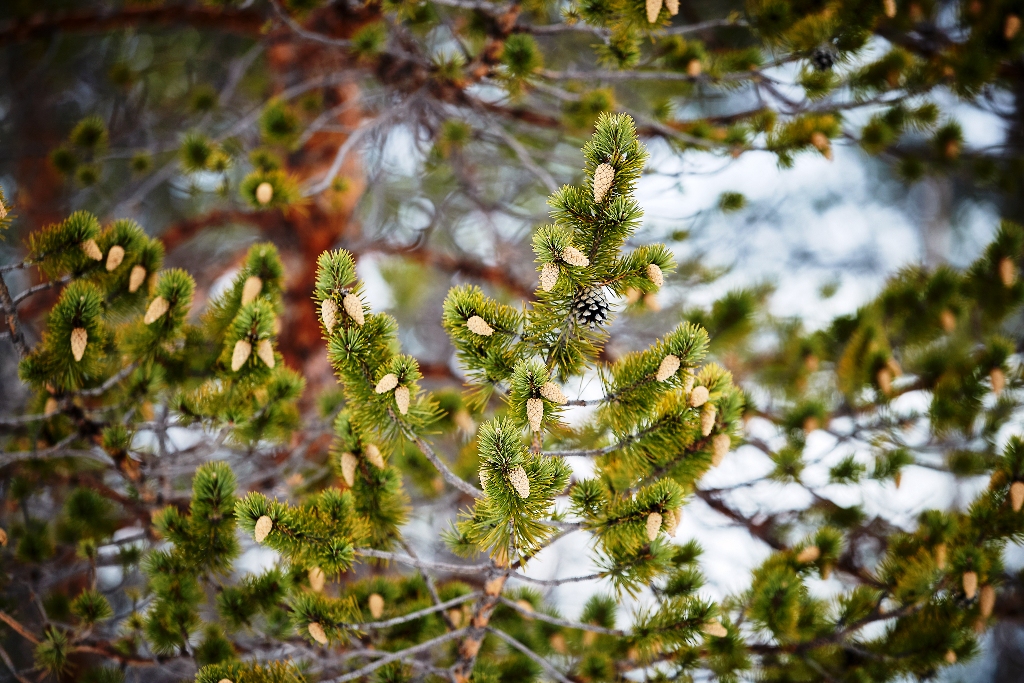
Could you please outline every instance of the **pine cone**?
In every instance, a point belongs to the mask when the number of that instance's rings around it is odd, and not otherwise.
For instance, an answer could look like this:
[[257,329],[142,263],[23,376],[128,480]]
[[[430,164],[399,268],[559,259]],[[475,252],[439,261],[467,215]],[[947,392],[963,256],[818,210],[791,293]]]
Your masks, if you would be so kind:
[[80,246],[84,253],[90,258],[97,261],[103,260],[103,255],[96,242],[94,239],[89,239],[82,242]]
[[388,373],[380,379],[375,388],[375,394],[382,394],[392,390],[397,386],[399,382],[397,376],[393,373]]
[[70,337],[70,343],[73,356],[76,362],[81,361],[87,346],[88,338],[88,332],[83,328],[79,327],[72,330]]
[[1009,493],[1009,498],[1013,512],[1019,512],[1024,506],[1024,482],[1016,481],[1010,486]]
[[542,290],[546,292],[551,291],[554,287],[556,285],[559,274],[559,269],[557,265],[553,263],[545,263],[542,268],[539,280]]
[[308,576],[312,590],[317,593],[322,592],[326,581],[326,577],[323,571],[320,567],[311,567],[308,572]]
[[945,543],[940,543],[935,546],[934,551],[936,566],[939,570],[945,569],[947,562],[947,547]]
[[884,0],[883,7],[884,5],[884,13],[886,17],[890,18],[894,18],[897,13],[897,6],[895,0]]
[[530,493],[530,483],[527,475],[523,467],[519,466],[509,473],[509,481],[520,497],[525,499],[529,497]]
[[663,516],[657,512],[651,512],[648,516],[646,522],[646,534],[649,541],[654,541],[657,537],[660,531],[663,520]]
[[490,336],[493,334],[493,330],[489,324],[481,317],[477,315],[473,315],[467,321],[467,328],[474,333],[483,336]]
[[998,266],[999,276],[1003,284],[1006,288],[1010,288],[1016,283],[1017,275],[1017,269],[1015,264],[1011,258],[1005,257],[1000,261]]
[[1017,15],[1011,14],[1006,17],[1004,25],[1004,36],[1007,40],[1011,40],[1019,33],[1021,26],[1021,19]]
[[362,303],[358,296],[351,294],[347,294],[343,299],[343,306],[346,312],[358,326],[362,326],[365,321]]
[[383,614],[385,602],[383,597],[377,593],[372,593],[368,599],[368,606],[371,616],[375,619],[379,619]]
[[701,419],[701,426],[702,436],[709,436],[713,430],[715,425],[717,411],[715,405],[707,402],[702,410]]
[[404,386],[400,386],[395,389],[394,396],[395,402],[400,414],[405,415],[408,413],[410,402],[410,391],[408,387]]
[[153,323],[166,313],[169,309],[169,302],[161,296],[157,296],[150,304],[146,312],[143,320],[144,324],[148,325]]
[[130,273],[129,280],[129,292],[134,293],[139,289],[144,282],[147,275],[146,269],[141,265],[134,265]]
[[254,530],[254,538],[256,542],[262,544],[272,530],[273,526],[272,520],[269,516],[263,515],[256,522]]
[[715,436],[712,442],[712,466],[716,467],[721,464],[725,457],[728,453],[731,446],[731,437],[727,434],[720,434]]
[[311,622],[308,626],[308,631],[315,641],[323,645],[328,644],[328,639],[326,633],[321,625],[317,622]]
[[891,370],[887,367],[883,367],[876,373],[876,383],[880,391],[885,395],[891,394],[892,389],[892,383],[893,375]]
[[526,412],[532,432],[540,432],[544,413],[544,405],[542,400],[538,398],[531,398],[527,400]]
[[321,307],[321,318],[326,330],[328,334],[332,333],[337,320],[337,314],[338,310],[337,305],[332,299],[328,298],[323,300]]
[[795,558],[798,563],[807,564],[817,561],[820,557],[820,550],[815,544],[804,548]]
[[560,405],[564,405],[567,403],[567,399],[558,385],[552,382],[548,382],[540,387],[540,394],[545,398]]
[[664,382],[674,376],[680,367],[680,359],[672,354],[668,354],[662,360],[656,374],[655,379],[660,382]]
[[709,390],[703,386],[698,386],[693,388],[690,394],[689,402],[691,407],[699,407],[705,404],[709,397]]
[[109,272],[115,270],[123,261],[125,254],[124,248],[119,245],[113,245],[108,251],[105,269]]
[[729,634],[727,630],[717,619],[705,623],[702,628],[702,632],[713,637],[725,637]]
[[646,268],[647,277],[659,288],[663,286],[664,282],[664,277],[662,269],[657,264],[651,263]]
[[231,361],[231,367],[232,371],[237,372],[244,364],[248,359],[251,353],[252,348],[250,343],[246,340],[238,340],[234,346]]
[[990,585],[986,585],[980,590],[979,603],[980,613],[983,618],[990,617],[994,609],[996,598],[996,593],[994,587]]
[[646,13],[648,22],[652,24],[656,22],[662,7],[662,0],[646,0]]
[[677,16],[679,9],[679,0],[665,0],[665,6],[668,10],[671,16]]
[[613,184],[615,172],[613,167],[606,163],[601,163],[595,170],[593,184],[594,200],[600,204]]
[[823,46],[816,48],[812,55],[812,63],[817,70],[822,72],[830,70],[834,66],[835,56],[834,52],[828,47]]
[[374,444],[367,444],[364,448],[364,455],[367,461],[374,465],[377,469],[385,469],[385,464],[382,455],[378,447]]
[[272,344],[269,339],[261,339],[257,345],[257,356],[272,370],[275,366],[275,358]]
[[682,507],[674,511],[667,511],[665,514],[665,528],[667,533],[670,537],[674,537],[682,518]]
[[968,571],[963,574],[962,579],[963,590],[967,599],[973,599],[976,595],[978,584],[978,576],[976,572],[972,571]]
[[570,246],[564,250],[561,256],[562,260],[568,264],[577,267],[586,267],[590,265],[590,262],[588,257],[575,247]]
[[1004,371],[999,367],[991,369],[990,376],[992,391],[997,397],[1004,390],[1006,382],[1006,377]]
[[257,187],[255,193],[255,198],[260,205],[268,205],[273,198],[274,191],[273,187],[269,182],[262,182]]
[[342,477],[348,487],[353,487],[355,480],[355,473],[357,465],[357,459],[352,453],[347,452],[342,453],[340,461],[342,473]]
[[811,144],[829,160],[833,158],[831,143],[828,137],[823,133],[819,131],[815,131],[811,136]]
[[577,295],[573,304],[573,309],[576,320],[582,326],[596,327],[607,320],[609,312],[609,306],[601,287],[592,287],[581,290]]
[[260,277],[254,276],[250,276],[245,280],[242,291],[241,298],[241,307],[254,302],[261,292],[263,283]]

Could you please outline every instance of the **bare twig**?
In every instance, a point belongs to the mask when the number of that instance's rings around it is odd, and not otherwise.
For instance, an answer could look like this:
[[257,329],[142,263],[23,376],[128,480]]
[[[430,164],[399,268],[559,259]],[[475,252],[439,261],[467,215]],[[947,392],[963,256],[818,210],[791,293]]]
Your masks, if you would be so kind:
[[393,653],[379,659],[353,672],[324,681],[323,683],[343,683],[360,678],[372,672],[389,663],[402,660],[424,651],[428,651],[444,643],[464,635],[467,629],[459,629],[398,652]]
[[504,597],[499,596],[499,601],[526,617],[569,628],[622,637],[626,636],[627,632],[617,629],[610,629],[595,625],[565,620],[540,612],[526,609],[514,601]]
[[488,627],[487,631],[494,634],[520,652],[525,655],[539,665],[560,683],[574,683],[544,658],[534,652],[514,638],[500,630],[493,627]]

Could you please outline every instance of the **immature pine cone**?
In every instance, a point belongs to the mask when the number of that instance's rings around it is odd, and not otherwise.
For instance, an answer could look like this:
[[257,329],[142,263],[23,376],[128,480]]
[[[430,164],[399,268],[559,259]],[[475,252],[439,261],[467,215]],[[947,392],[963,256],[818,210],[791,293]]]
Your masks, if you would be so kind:
[[385,465],[382,455],[378,447],[374,444],[367,444],[364,449],[364,455],[369,462],[379,469],[384,469]]
[[680,359],[672,354],[668,354],[662,360],[656,374],[655,379],[660,382],[664,382],[676,374],[680,366]]
[[368,599],[368,607],[372,617],[375,619],[380,619],[384,610],[384,599],[379,593],[372,593]]
[[275,366],[275,357],[271,341],[268,339],[261,339],[257,345],[257,356],[272,370]]
[[663,516],[657,512],[651,512],[648,516],[646,522],[646,533],[649,541],[654,541],[657,537],[660,531],[663,519]]
[[692,407],[699,407],[705,404],[709,397],[709,390],[703,386],[696,386],[690,393],[690,397],[689,402]]
[[646,13],[648,22],[652,24],[656,22],[662,7],[662,0],[646,0]]
[[483,336],[491,336],[493,333],[493,328],[481,317],[477,315],[473,315],[467,321],[467,328],[474,333]]
[[238,340],[234,346],[231,361],[231,367],[232,371],[237,372],[244,364],[248,359],[251,353],[252,348],[250,343],[245,340]]
[[144,282],[147,275],[146,269],[140,265],[134,265],[130,273],[128,289],[130,293],[135,293],[141,286]]
[[538,398],[531,398],[527,400],[526,412],[532,432],[540,432],[544,413],[544,408],[543,401]]
[[342,477],[347,486],[351,487],[354,485],[355,477],[355,473],[357,465],[357,458],[351,453],[346,452],[341,455],[341,463]]
[[263,282],[258,276],[250,276],[245,280],[242,291],[241,300],[241,305],[244,306],[254,301],[259,295],[262,289]]
[[404,386],[400,386],[395,389],[394,396],[397,407],[401,415],[406,415],[408,412],[410,404],[410,391],[408,387]]
[[388,373],[380,379],[375,388],[375,393],[382,394],[392,390],[398,385],[398,377],[393,373]]
[[594,196],[595,202],[602,202],[609,189],[612,187],[615,172],[613,167],[606,163],[601,163],[595,170],[593,185]]
[[358,326],[362,326],[365,321],[362,303],[358,296],[352,294],[348,294],[343,299],[343,306],[346,312]]
[[519,466],[509,473],[509,480],[511,484],[521,498],[528,498],[530,494],[530,483],[527,475],[523,467]]
[[332,299],[324,299],[321,305],[321,317],[328,334],[332,334],[337,318],[337,314],[338,310],[337,305]]
[[539,280],[542,290],[546,292],[551,291],[557,282],[559,274],[559,269],[557,265],[553,263],[545,263],[542,268]]
[[167,312],[169,308],[169,302],[161,296],[157,296],[150,304],[146,312],[143,320],[146,325],[152,324]]
[[662,269],[656,264],[652,263],[647,266],[646,270],[648,278],[659,288],[663,286],[664,282],[664,277]]
[[255,541],[262,544],[272,529],[273,525],[271,518],[268,516],[264,515],[259,517],[255,525],[254,534]]
[[543,397],[551,401],[560,405],[563,405],[567,403],[567,399],[557,384],[552,382],[548,382],[540,387],[540,392]]
[[716,467],[721,464],[725,457],[728,453],[731,446],[731,438],[726,434],[720,434],[715,436],[712,442],[712,466]]
[[575,247],[570,246],[563,251],[561,259],[570,265],[578,267],[586,267],[590,265],[590,262],[588,257]]
[[86,255],[90,258],[97,261],[103,260],[103,255],[96,242],[94,239],[89,239],[84,241],[80,244],[81,248]]
[[81,361],[87,346],[88,336],[87,331],[83,328],[76,328],[71,331],[70,342],[73,355],[76,362]]
[[114,245],[109,249],[106,262],[106,270],[109,272],[115,270],[123,261],[125,254],[124,248],[119,245]]

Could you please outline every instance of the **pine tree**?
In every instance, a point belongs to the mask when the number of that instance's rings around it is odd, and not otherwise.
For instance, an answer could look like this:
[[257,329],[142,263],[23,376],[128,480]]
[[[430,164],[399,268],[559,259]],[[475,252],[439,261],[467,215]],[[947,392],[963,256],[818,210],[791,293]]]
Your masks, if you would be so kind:
[[[983,256],[968,269],[909,270],[895,278],[875,301],[817,334],[788,329],[773,356],[759,358],[762,385],[776,390],[774,402],[759,408],[712,357],[719,333],[735,353],[755,354],[733,328],[750,296],[683,322],[649,346],[608,362],[600,358],[614,315],[632,290],[653,294],[673,275],[673,254],[661,244],[631,245],[643,216],[633,194],[647,157],[630,117],[602,116],[584,153],[586,182],[551,194],[552,223],[533,233],[538,287],[532,304],[513,307],[468,284],[451,289],[440,315],[469,384],[462,397],[427,393],[417,359],[401,352],[396,319],[368,308],[352,255],[341,250],[321,254],[313,294],[339,389],[319,397],[320,418],[303,425],[298,406],[304,381],[274,353],[285,271],[272,245],[255,244],[228,288],[193,314],[193,279],[180,269],[161,270],[161,246],[128,220],[105,227],[84,211],[32,235],[26,263],[64,286],[38,344],[20,337],[21,376],[34,392],[27,414],[4,424],[4,490],[12,513],[4,516],[4,595],[3,662],[17,678],[28,668],[61,680],[121,681],[143,670],[210,683],[324,680],[609,681],[640,674],[682,679],[704,671],[722,678],[808,679],[926,677],[977,652],[977,637],[998,608],[1004,548],[1024,532],[1024,440],[1014,436],[997,452],[997,435],[1019,408],[1020,371],[999,331],[1024,301],[1024,229],[1007,222]],[[886,482],[929,454],[899,436],[910,420],[924,420],[937,444],[976,434],[978,446],[959,446],[948,462],[953,471],[991,474],[991,484],[964,510],[926,510],[912,530],[873,527],[881,551],[873,561],[855,551],[869,530],[857,509],[812,506],[800,511],[798,526],[756,523],[701,486],[701,478],[741,442],[768,450],[777,467],[772,479],[801,483],[806,434],[836,418],[856,417],[853,436],[876,444],[875,478]],[[701,547],[673,535],[695,496],[762,532],[775,550],[752,574],[747,590],[716,603],[702,593]],[[443,540],[455,559],[421,558],[405,536],[405,525],[417,512],[404,486],[430,467],[462,507]],[[568,534],[588,534],[598,573],[539,580],[523,572],[539,552]],[[609,590],[590,599],[577,620],[564,618],[536,587],[598,580]],[[331,459],[284,489],[280,481],[313,440],[331,437]],[[779,422],[786,444],[773,449],[744,433],[743,420],[755,415]],[[466,428],[463,410],[479,423],[471,441],[454,456],[437,448],[436,434]],[[902,417],[896,399],[911,390],[931,393],[929,416]],[[834,483],[856,484],[869,475],[853,456],[831,469]],[[603,397],[569,400],[572,379],[598,377]],[[268,569],[243,570],[242,552],[257,546],[274,552]],[[819,598],[810,585],[835,573],[848,581],[834,599]],[[568,406],[594,406],[590,421],[577,427],[564,418]],[[17,312],[4,285],[0,292],[12,337],[19,338]],[[569,458],[589,458],[593,474],[574,474]],[[36,514],[44,498],[61,506],[52,519]],[[100,571],[117,567],[123,577],[111,587]],[[598,317],[589,303],[598,295],[608,308]],[[805,381],[826,372],[833,388]],[[136,532],[114,538],[128,520]],[[555,266],[557,279],[539,282]]]

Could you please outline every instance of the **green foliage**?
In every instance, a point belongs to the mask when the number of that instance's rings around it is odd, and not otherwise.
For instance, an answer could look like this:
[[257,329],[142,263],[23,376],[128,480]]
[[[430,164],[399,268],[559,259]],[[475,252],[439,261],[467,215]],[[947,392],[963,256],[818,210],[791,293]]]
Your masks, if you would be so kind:
[[[84,211],[30,236],[27,262],[61,283],[43,335],[20,363],[34,413],[10,424],[10,502],[24,515],[9,526],[13,564],[74,563],[87,578],[71,597],[51,590],[43,601],[48,628],[32,623],[35,666],[57,678],[79,665],[78,653],[127,666],[186,658],[197,665],[196,681],[271,682],[350,676],[394,683],[445,671],[473,681],[517,681],[559,676],[594,682],[643,675],[684,680],[700,671],[724,680],[892,679],[930,676],[951,658],[974,654],[997,587],[1008,581],[1003,550],[1024,536],[1018,497],[1024,482],[1024,439],[1003,437],[1019,409],[1020,373],[1008,323],[1024,303],[1024,229],[1005,222],[984,254],[966,269],[908,267],[859,310],[811,333],[792,321],[765,321],[766,286],[730,292],[704,308],[685,310],[674,327],[644,332],[640,348],[605,350],[623,300],[659,293],[677,265],[665,245],[637,243],[643,213],[634,194],[648,157],[630,117],[603,113],[611,94],[590,92],[568,116],[596,119],[596,131],[584,148],[583,185],[566,185],[550,195],[551,223],[535,230],[532,243],[540,285],[530,303],[516,306],[482,287],[464,283],[450,289],[440,314],[466,389],[431,392],[418,359],[404,353],[397,318],[371,309],[352,254],[340,249],[320,254],[312,293],[329,362],[341,385],[308,402],[320,410],[304,425],[304,379],[276,348],[288,280],[278,249],[266,242],[252,245],[230,283],[213,296],[182,269],[162,270],[162,246],[128,219],[105,226]],[[898,486],[904,473],[923,463],[963,477],[991,473],[990,485],[964,509],[922,511],[916,525],[898,531],[857,504],[842,507],[812,483],[826,469],[829,487]],[[718,602],[707,599],[699,544],[671,540],[694,497],[746,528],[772,548],[741,591]],[[707,488],[703,475],[744,442],[771,466],[765,479],[810,491],[811,504],[751,518],[725,489]],[[768,40],[804,56],[831,37],[838,52],[856,50],[857,34],[838,18],[819,14],[795,22],[787,4],[750,3],[750,20]],[[809,146],[824,154],[843,130],[839,116],[823,111],[756,125],[783,160]],[[610,23],[605,59],[631,64],[652,30],[640,5],[590,2],[577,9],[588,20]],[[274,152],[260,148],[240,190],[255,207],[298,210],[298,187]],[[570,533],[586,533],[595,574],[538,580],[523,571],[542,550]],[[884,136],[927,131],[944,151],[962,143],[960,132],[926,105],[889,107],[870,122]],[[417,556],[405,533],[435,500],[462,508],[442,537],[455,562]],[[555,585],[602,579],[613,593],[591,596],[577,621],[562,618],[528,582]],[[541,71],[541,43],[522,31],[505,41],[499,74],[526,83]],[[282,100],[261,110],[264,142],[288,149],[299,132],[300,112]],[[178,157],[187,170],[227,172],[228,151],[199,134],[187,137]],[[659,56],[666,68],[726,69],[697,41],[677,40]],[[453,160],[484,130],[451,121],[433,137],[437,160]],[[871,92],[892,86],[874,71],[887,67],[911,79],[922,66],[896,51],[857,75],[857,86]],[[808,457],[810,435],[822,429],[859,446],[825,462]],[[110,599],[96,587],[100,565],[120,565],[126,578]],[[243,574],[241,558],[255,543],[274,566]],[[946,457],[926,459],[907,435],[916,425]],[[275,661],[289,648],[329,648],[330,656]],[[52,520],[32,515],[43,491],[61,504]],[[774,440],[752,437],[743,420],[760,419],[776,429]],[[119,680],[119,670],[83,666],[81,680]],[[84,128],[69,141],[77,153],[104,143]],[[826,600],[813,583],[841,573],[845,582]],[[834,86],[832,77],[806,76],[806,90],[818,96]],[[928,411],[905,410],[899,398],[925,391]],[[596,399],[572,399],[564,393],[590,382],[601,387]],[[718,209],[732,212],[745,206],[741,194],[724,193]],[[142,523],[143,535],[116,536]],[[450,79],[465,65],[454,59]]]

